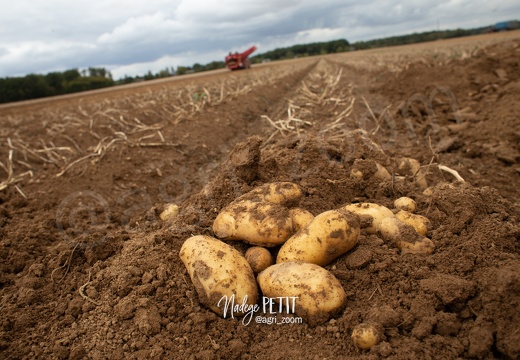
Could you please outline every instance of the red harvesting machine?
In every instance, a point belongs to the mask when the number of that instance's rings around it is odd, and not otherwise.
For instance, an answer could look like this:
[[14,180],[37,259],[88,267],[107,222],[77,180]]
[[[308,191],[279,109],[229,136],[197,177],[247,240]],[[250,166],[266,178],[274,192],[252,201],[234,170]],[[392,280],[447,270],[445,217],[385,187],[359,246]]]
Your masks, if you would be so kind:
[[248,56],[256,50],[256,46],[252,46],[252,47],[242,53],[235,52],[234,54],[230,53],[225,59],[225,63],[227,68],[231,70],[249,69],[251,65]]

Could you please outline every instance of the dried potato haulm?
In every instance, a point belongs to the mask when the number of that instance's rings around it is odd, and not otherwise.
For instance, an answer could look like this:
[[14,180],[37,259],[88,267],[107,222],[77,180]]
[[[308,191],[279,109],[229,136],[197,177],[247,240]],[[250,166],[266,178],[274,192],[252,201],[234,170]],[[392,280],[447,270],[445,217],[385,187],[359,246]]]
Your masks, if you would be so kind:
[[281,247],[277,257],[277,263],[292,261],[298,261],[316,264],[324,267],[338,257],[344,254],[350,250],[357,244],[357,240],[360,232],[359,217],[351,212],[340,210],[331,210],[320,214],[313,219],[306,227],[302,229],[286,241]]
[[293,225],[293,217],[286,205],[296,203],[302,196],[302,191],[298,185],[287,182],[278,182],[263,185],[239,197],[223,209],[217,216],[213,224],[213,232],[218,238],[226,240],[242,240],[250,244],[269,247],[284,243],[294,232]]
[[285,263],[276,264],[268,268],[259,274],[257,279],[264,296],[272,298],[280,298],[297,297],[295,304],[295,314],[303,319],[312,326],[318,324],[325,322],[342,311],[346,304],[346,294],[339,281],[335,278],[333,274],[318,265],[308,263],[296,262],[283,262]]
[[[181,247],[179,255],[187,270],[198,294],[200,301],[222,317],[224,313],[223,298],[231,299],[234,295],[234,302],[238,304],[245,303],[252,306],[257,303],[258,295],[257,284],[252,269],[244,257],[234,248],[217,239],[207,236],[199,235],[188,238]],[[236,315],[242,315],[238,311]]]

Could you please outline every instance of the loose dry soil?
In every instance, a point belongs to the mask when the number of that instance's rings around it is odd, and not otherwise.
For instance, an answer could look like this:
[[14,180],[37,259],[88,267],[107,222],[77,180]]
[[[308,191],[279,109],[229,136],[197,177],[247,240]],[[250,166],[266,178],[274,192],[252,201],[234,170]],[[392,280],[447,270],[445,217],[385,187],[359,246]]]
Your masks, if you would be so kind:
[[[177,78],[67,97],[0,107],[0,174],[4,188],[0,193],[0,358],[11,359],[257,359],[306,358],[310,359],[387,358],[393,359],[520,358],[520,203],[520,36],[518,32],[268,64],[238,73],[222,72],[194,78]],[[326,267],[339,279],[348,296],[347,308],[337,317],[319,326],[243,324],[241,319],[222,319],[201,304],[178,254],[183,241],[195,234],[212,235],[211,224],[221,208],[257,185],[275,181],[291,181],[301,185],[305,194],[299,205],[315,215],[351,202],[373,202],[392,208],[394,199],[406,195],[416,200],[419,212],[433,223],[427,235],[437,246],[433,255],[404,255],[375,235],[361,235],[358,246]],[[357,351],[350,338],[353,326],[370,320],[384,327],[384,341],[369,351]],[[403,156],[419,160],[430,190],[408,169],[397,166]],[[178,203],[181,212],[174,220],[162,221],[159,216],[166,203]],[[391,180],[374,179],[375,160],[393,175]],[[362,179],[350,176],[353,167],[364,171]],[[438,165],[457,171],[464,183]],[[242,252],[247,246],[233,244]]]

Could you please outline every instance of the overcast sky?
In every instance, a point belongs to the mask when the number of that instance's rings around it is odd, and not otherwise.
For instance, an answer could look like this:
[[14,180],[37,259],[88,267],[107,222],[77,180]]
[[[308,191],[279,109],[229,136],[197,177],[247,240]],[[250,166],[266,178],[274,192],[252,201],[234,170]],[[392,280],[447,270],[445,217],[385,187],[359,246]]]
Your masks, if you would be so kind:
[[418,5],[419,1],[375,0],[354,1],[350,0],[264,0],[260,1],[210,0],[0,0],[0,77],[59,71],[73,68],[104,67],[110,70],[115,78],[145,74],[149,70],[155,73],[167,67],[220,60],[230,51],[243,51],[253,44],[258,47],[257,53],[295,44],[344,38],[351,42],[438,29],[469,28],[489,25],[497,22],[520,18],[520,0],[424,0]]

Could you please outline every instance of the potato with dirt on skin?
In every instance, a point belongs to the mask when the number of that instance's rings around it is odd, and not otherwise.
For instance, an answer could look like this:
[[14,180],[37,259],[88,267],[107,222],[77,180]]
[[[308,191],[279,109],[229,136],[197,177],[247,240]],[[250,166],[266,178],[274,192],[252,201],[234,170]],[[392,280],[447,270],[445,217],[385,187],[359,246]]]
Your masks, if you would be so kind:
[[293,208],[289,210],[290,214],[293,224],[293,232],[295,233],[301,229],[305,227],[314,219],[314,215],[308,211],[304,209],[300,208]]
[[353,164],[351,168],[350,174],[352,178],[359,180],[367,180],[372,177],[379,180],[383,181],[387,181],[391,180],[391,176],[387,169],[376,161],[369,159],[356,159]]
[[[265,297],[274,298],[283,298],[285,302],[281,305],[287,305],[285,300],[294,297],[294,311],[295,315],[302,318],[311,326],[325,322],[334,316],[338,315],[344,308],[346,304],[346,294],[340,283],[334,275],[320,266],[314,264],[299,262],[284,262],[269,267],[258,275],[257,280],[262,292]],[[292,301],[289,301],[292,311]]]
[[168,204],[166,205],[165,205],[163,210],[160,214],[160,216],[161,220],[166,221],[175,218],[179,213],[179,206],[175,204]]
[[282,244],[294,233],[292,216],[286,205],[296,202],[302,197],[302,191],[298,185],[287,182],[268,183],[258,187],[234,200],[219,213],[214,221],[212,229],[217,237],[224,240],[241,240],[253,245],[270,247]]
[[250,265],[254,273],[257,274],[264,270],[273,264],[273,258],[270,252],[266,248],[258,246],[253,246],[248,249],[245,254],[246,259]]
[[415,159],[411,158],[401,158],[398,164],[398,170],[406,175],[413,176],[415,183],[423,190],[429,187],[426,178],[426,172],[421,166],[420,162]]
[[349,211],[356,214],[360,217],[361,223],[361,229],[370,234],[376,234],[382,220],[387,217],[393,217],[395,216],[391,210],[381,205],[373,203],[357,203],[344,206],[341,209]]
[[408,197],[400,197],[394,201],[394,207],[399,210],[403,210],[407,211],[411,213],[415,213],[417,207],[416,202],[412,199]]
[[293,234],[293,222],[289,210],[285,207],[280,205],[267,202],[253,202],[249,200],[242,200],[244,201],[230,204],[219,213],[214,221],[212,229],[214,234],[219,238],[225,240],[239,240],[254,245],[270,247],[282,244]]
[[400,249],[403,254],[409,253],[418,254],[429,254],[433,253],[435,246],[431,240],[420,234],[410,225],[403,222],[396,217],[386,217],[381,223],[378,231],[383,239],[388,242],[395,244]]
[[412,213],[407,211],[401,210],[395,215],[399,220],[413,227],[416,231],[418,233],[426,237],[426,235],[431,226],[429,219],[424,216]]
[[342,210],[330,210],[318,215],[304,228],[299,231],[291,237],[283,244],[278,253],[277,259],[277,263],[292,261],[298,261],[316,264],[324,267],[338,257],[344,254],[350,250],[356,245],[360,230],[359,220],[358,216],[350,212]]
[[[181,247],[179,255],[187,270],[194,285],[201,302],[219,315],[224,316],[224,303],[234,296],[234,304],[240,304],[245,303],[252,306],[258,301],[258,289],[252,269],[244,257],[236,249],[217,239],[207,236],[199,235],[188,238]],[[240,311],[236,311],[235,315],[241,315]]]
[[268,183],[255,188],[247,193],[237,198],[234,202],[240,202],[246,200],[254,202],[267,202],[286,206],[295,203],[300,200],[303,195],[301,188],[296,184],[289,182],[274,182],[272,183]]
[[369,323],[362,323],[355,326],[352,333],[351,337],[356,347],[363,350],[370,350],[374,346],[380,343],[382,339],[383,335],[383,330],[381,324]]

